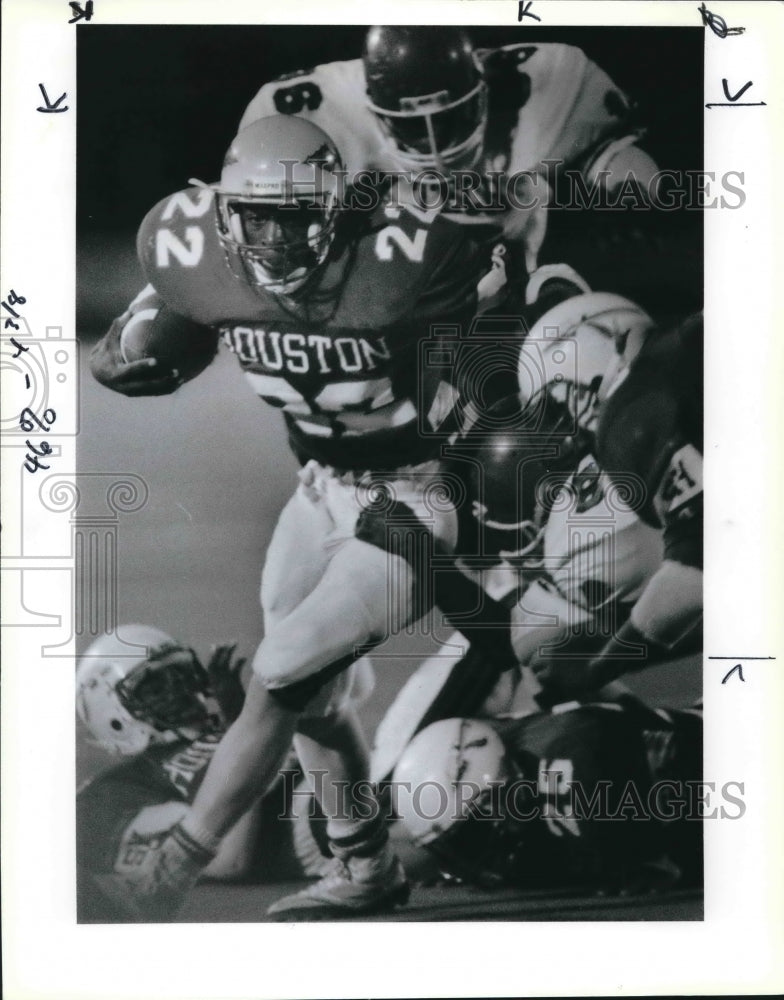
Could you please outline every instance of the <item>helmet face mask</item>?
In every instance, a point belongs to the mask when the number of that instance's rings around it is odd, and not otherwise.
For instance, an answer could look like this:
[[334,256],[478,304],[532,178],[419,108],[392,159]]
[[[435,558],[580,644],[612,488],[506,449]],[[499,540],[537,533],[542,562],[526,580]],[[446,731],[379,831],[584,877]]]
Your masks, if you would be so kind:
[[474,499],[472,509],[473,515],[482,527],[485,551],[509,562],[524,560],[528,561],[539,554],[540,543],[543,539],[545,526],[544,509],[538,505],[533,519],[526,519],[510,522],[502,522],[493,519],[487,506]]
[[378,106],[370,102],[370,106],[395,150],[395,157],[404,168],[423,170],[437,168],[469,168],[475,166],[481,154],[487,120],[487,97],[485,85],[481,80],[471,91],[455,100],[450,100],[447,90],[428,95],[400,98],[401,111],[396,111]]
[[243,278],[253,286],[283,293],[296,290],[324,262],[334,239],[335,211],[320,204],[305,202],[280,204],[261,199],[241,199],[220,194],[217,201],[219,235],[224,248],[233,258],[235,274],[237,260],[241,265]]
[[172,651],[177,657],[167,661],[146,660],[139,664],[117,683],[116,690],[120,702],[133,718],[148,724],[160,732],[172,731],[176,732],[195,727],[201,729],[211,723],[211,714],[205,698],[209,688],[209,678],[192,650],[173,645]]
[[321,205],[303,202],[283,206],[259,199],[240,199],[220,194],[218,201],[218,228],[223,246],[239,257],[245,278],[253,285],[283,292],[294,290],[323,263],[332,244],[335,225],[334,215]]
[[333,243],[340,204],[338,177],[343,169],[337,148],[320,128],[301,118],[280,115],[256,121],[237,135],[225,158],[220,181],[214,185],[217,229],[229,265],[235,275],[253,288],[284,294],[295,291],[323,264]]
[[393,157],[402,168],[416,170],[469,168],[476,165],[481,156],[487,121],[487,91],[480,66],[468,36],[460,30],[446,26],[432,27],[375,26],[368,32],[363,56],[368,102],[391,146]]

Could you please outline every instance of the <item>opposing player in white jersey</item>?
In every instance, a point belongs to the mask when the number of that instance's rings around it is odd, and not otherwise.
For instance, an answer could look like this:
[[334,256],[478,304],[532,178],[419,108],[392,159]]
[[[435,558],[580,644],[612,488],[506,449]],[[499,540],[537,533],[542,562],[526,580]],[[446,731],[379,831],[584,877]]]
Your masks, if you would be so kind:
[[545,207],[550,196],[550,182],[562,168],[578,171],[588,184],[598,180],[610,190],[624,184],[630,174],[643,190],[657,169],[653,160],[638,144],[639,134],[631,124],[629,100],[608,76],[577,47],[556,43],[507,45],[496,49],[474,50],[466,32],[452,27],[375,26],[369,30],[362,58],[319,65],[265,84],[247,107],[240,128],[272,112],[304,116],[320,125],[344,152],[349,178],[362,171],[404,170],[437,187],[445,210],[466,224],[487,225],[510,241],[524,244],[526,270],[534,271],[546,228]]
[[449,637],[440,652],[424,663],[404,687],[379,728],[373,756],[373,779],[385,780],[410,737],[430,723],[457,714],[493,716],[499,713],[535,711],[558,698],[552,689],[544,695],[529,665],[548,652],[582,670],[627,618],[632,607],[662,563],[663,545],[660,530],[642,521],[636,509],[643,500],[620,474],[612,480],[597,465],[594,437],[598,384],[616,356],[616,341],[624,331],[643,339],[655,324],[637,305],[614,294],[590,292],[572,296],[547,311],[533,326],[520,354],[519,393],[505,398],[473,419],[473,426],[451,450],[450,469],[467,484],[455,572],[436,577],[436,601],[459,631]]
[[600,385],[601,404],[596,434],[597,455],[613,482],[631,484],[639,486],[639,515],[646,523],[662,530],[664,549],[662,565],[639,596],[628,619],[582,670],[575,671],[572,665],[545,658],[534,665],[541,680],[552,689],[576,698],[625,674],[698,652],[702,647],[703,572],[703,318],[699,313],[643,339],[625,338],[621,354]]

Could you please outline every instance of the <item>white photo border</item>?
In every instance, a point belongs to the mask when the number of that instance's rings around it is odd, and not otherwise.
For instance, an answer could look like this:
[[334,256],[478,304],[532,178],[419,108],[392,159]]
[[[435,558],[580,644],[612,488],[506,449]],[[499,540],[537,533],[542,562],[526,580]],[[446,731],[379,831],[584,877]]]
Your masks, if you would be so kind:
[[[706,413],[706,544],[705,775],[713,781],[743,780],[747,812],[741,821],[706,823],[705,919],[701,922],[383,924],[252,924],[79,926],[75,923],[73,681],[64,659],[44,659],[38,629],[3,621],[3,923],[6,993],[10,1000],[26,998],[145,998],[576,995],[774,992],[784,986],[780,938],[784,908],[781,865],[782,801],[779,778],[784,657],[781,620],[784,489],[778,431],[784,424],[780,291],[782,211],[777,168],[784,160],[781,120],[784,68],[775,44],[784,26],[784,8],[777,4],[716,1],[708,6],[745,33],[724,38],[705,30],[705,101],[721,101],[723,78],[734,92],[750,79],[762,108],[705,111],[705,170],[743,170],[747,199],[741,209],[705,211]],[[3,5],[2,298],[13,288],[27,298],[25,315],[32,338],[60,327],[67,358],[52,403],[62,428],[52,458],[64,473],[75,468],[75,359],[67,344],[75,338],[76,32],[92,28],[67,23],[73,14],[66,0],[5,0]],[[55,552],[63,569],[30,574],[22,594],[22,606],[69,621],[71,596],[68,544],[56,515],[42,504],[22,472],[24,440],[3,438],[4,584],[10,602],[22,585],[20,568]],[[338,0],[328,5],[293,0],[279,8],[241,0],[93,0],[99,23],[260,23],[320,23],[363,24],[370,13],[366,4]],[[700,25],[696,2],[534,2],[547,25]],[[374,22],[512,24],[517,20],[517,0],[405,2],[373,4]],[[731,663],[709,656],[779,657],[748,664],[744,684],[720,684]],[[69,113],[38,113],[44,83],[50,103],[64,93]],[[17,373],[3,368],[4,386],[14,405]]]

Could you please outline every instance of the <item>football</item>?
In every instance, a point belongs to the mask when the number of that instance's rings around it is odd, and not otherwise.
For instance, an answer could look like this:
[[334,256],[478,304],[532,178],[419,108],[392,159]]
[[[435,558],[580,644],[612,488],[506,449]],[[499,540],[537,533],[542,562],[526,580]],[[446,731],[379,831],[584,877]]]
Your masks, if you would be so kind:
[[189,380],[201,373],[212,361],[217,351],[218,333],[177,314],[164,305],[159,308],[142,309],[130,318],[122,330],[120,342],[120,350],[124,361],[130,362],[153,357],[161,364],[177,370],[180,377]]

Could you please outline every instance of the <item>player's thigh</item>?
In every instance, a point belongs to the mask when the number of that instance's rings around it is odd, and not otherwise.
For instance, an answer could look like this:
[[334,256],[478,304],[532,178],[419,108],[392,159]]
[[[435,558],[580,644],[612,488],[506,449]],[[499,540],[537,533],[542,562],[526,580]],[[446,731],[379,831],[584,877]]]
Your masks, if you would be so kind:
[[341,658],[361,654],[365,647],[376,644],[408,623],[414,614],[415,572],[405,559],[392,555],[373,545],[350,538],[335,552],[319,582],[292,612],[269,629],[254,658],[254,670],[268,688],[282,687],[308,678]]
[[308,499],[299,487],[281,512],[267,550],[261,580],[261,603],[267,631],[294,610],[313,589],[323,575],[330,556],[323,543],[332,526],[323,506]]

